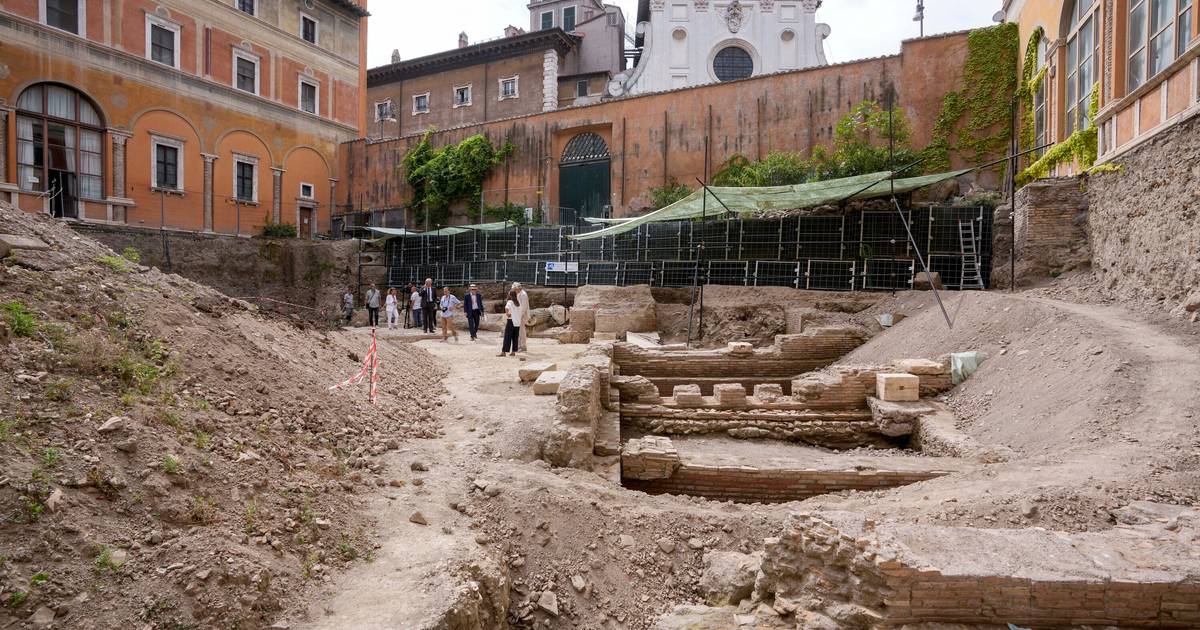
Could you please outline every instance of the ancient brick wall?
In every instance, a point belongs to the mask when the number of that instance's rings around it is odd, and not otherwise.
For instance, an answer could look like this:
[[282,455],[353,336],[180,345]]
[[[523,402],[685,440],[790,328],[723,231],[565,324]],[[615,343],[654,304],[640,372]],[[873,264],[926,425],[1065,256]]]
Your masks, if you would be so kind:
[[1093,255],[1093,268],[1101,284],[1120,297],[1133,297],[1152,300],[1165,299],[1174,306],[1200,287],[1200,188],[1200,118],[1194,117],[1119,157],[1121,172],[1093,175],[1087,183],[1090,206],[1087,228]]
[[[1018,190],[1015,217],[1015,238],[1019,280],[1024,277],[1044,277],[1049,274],[1055,275],[1088,264],[1090,257],[1087,232],[1088,200],[1082,179],[1071,177],[1038,180]],[[1009,267],[1002,264],[994,267],[997,273],[1007,278]]]

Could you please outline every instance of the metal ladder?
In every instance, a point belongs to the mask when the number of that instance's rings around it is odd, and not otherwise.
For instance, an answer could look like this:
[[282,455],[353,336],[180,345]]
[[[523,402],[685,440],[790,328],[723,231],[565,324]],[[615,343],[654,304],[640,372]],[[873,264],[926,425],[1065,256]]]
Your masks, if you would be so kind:
[[974,222],[970,220],[965,221],[959,220],[958,225],[960,239],[961,267],[961,280],[960,289],[984,290],[984,285],[982,280],[974,228]]

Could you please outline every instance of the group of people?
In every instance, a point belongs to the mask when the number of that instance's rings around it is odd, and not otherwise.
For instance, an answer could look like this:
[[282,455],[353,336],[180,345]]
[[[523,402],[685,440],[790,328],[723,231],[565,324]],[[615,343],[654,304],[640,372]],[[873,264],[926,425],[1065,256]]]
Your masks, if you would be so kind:
[[[454,321],[455,314],[461,309],[466,316],[470,340],[476,341],[485,310],[484,300],[475,284],[471,284],[462,299],[452,294],[450,287],[443,287],[440,293],[434,288],[432,279],[427,278],[421,286],[409,284],[405,295],[400,295],[395,287],[389,288],[385,297],[374,283],[365,294],[365,304],[368,314],[368,326],[378,327],[381,304],[386,314],[388,329],[418,327],[427,333],[436,333],[435,322],[440,323],[443,343],[452,337],[457,343],[458,335]],[[505,326],[501,353],[497,356],[513,356],[526,349],[526,330],[530,315],[529,297],[519,282],[513,284],[507,295],[504,309]],[[343,315],[347,324],[351,322],[355,305],[354,288],[348,288],[342,297]]]

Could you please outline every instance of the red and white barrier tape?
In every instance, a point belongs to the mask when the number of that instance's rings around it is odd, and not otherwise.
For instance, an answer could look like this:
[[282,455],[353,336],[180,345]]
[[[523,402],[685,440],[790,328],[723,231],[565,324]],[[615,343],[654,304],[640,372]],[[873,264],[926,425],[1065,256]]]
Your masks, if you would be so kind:
[[369,376],[369,398],[372,405],[378,406],[378,382],[379,378],[378,369],[382,362],[378,355],[377,346],[376,331],[372,328],[372,342],[364,360],[363,365],[359,372],[344,381],[329,388],[331,391],[344,389],[361,382]]

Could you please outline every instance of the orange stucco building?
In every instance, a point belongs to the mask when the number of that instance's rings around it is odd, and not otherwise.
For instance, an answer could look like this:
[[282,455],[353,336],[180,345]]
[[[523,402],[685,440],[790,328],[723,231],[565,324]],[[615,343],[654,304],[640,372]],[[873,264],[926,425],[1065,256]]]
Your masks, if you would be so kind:
[[244,235],[258,234],[268,222],[297,225],[302,237],[328,231],[337,182],[337,151],[341,142],[358,137],[365,123],[361,99],[365,86],[366,0],[6,0],[0,4],[0,196],[25,210],[85,221]]
[[[1006,0],[1004,7],[1008,21],[1018,23],[1023,47],[1033,40],[1037,50],[1035,76],[1044,71],[1043,78],[1034,97],[1036,128],[1035,145],[1064,142],[1073,132],[1093,124],[1099,128],[1098,141],[1099,164],[1115,159],[1200,112],[1200,8],[1194,0]],[[1051,175],[1073,175],[1079,165],[1061,164]],[[1098,89],[1098,110],[1091,113],[1091,90]],[[1040,30],[1043,34],[1040,44],[1032,37]]]

